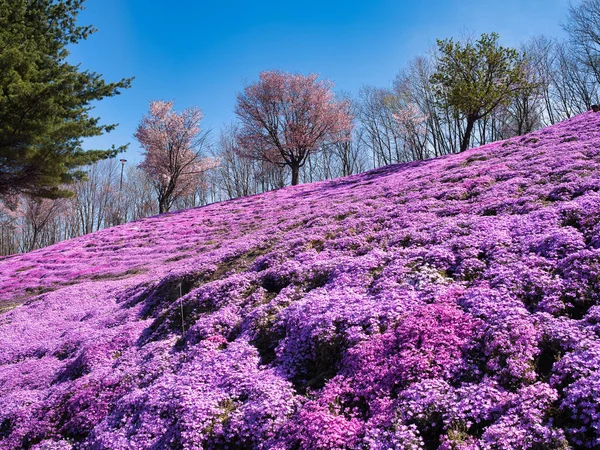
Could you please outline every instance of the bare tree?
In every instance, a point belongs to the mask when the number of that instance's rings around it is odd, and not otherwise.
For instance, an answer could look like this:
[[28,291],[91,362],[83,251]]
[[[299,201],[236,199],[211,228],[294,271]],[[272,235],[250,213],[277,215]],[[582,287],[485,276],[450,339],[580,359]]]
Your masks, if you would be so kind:
[[352,138],[341,142],[335,143],[331,147],[331,152],[335,159],[334,163],[338,169],[332,176],[347,176],[360,173],[367,169],[366,150],[364,147],[362,134],[364,133],[364,129],[356,129],[353,133]]
[[598,101],[597,79],[595,74],[589,65],[581,63],[572,50],[571,46],[567,43],[561,43],[556,46],[556,67],[555,87],[557,107],[564,119],[586,111],[590,109],[592,104]]
[[117,163],[113,160],[107,160],[93,165],[89,168],[86,179],[78,182],[74,185],[74,209],[79,226],[79,234],[85,234],[93,232],[105,227],[110,223],[110,213],[114,208],[113,204],[116,202],[118,193],[117,178]]
[[130,167],[126,174],[126,180],[123,185],[123,204],[127,207],[123,214],[130,220],[134,220],[158,214],[158,210],[154,195],[154,188],[150,179],[145,172],[136,167]]
[[[500,138],[507,138],[515,135],[519,136],[533,131],[541,127],[542,121],[544,102],[544,92],[547,88],[544,81],[538,77],[539,69],[535,68],[536,61],[526,56],[523,66],[524,78],[522,87],[515,92],[511,103],[506,108],[501,110],[506,111],[505,118],[505,124],[503,128],[506,134]],[[493,137],[492,140],[498,140]]]
[[233,198],[251,195],[259,192],[259,185],[257,177],[259,171],[257,165],[256,160],[244,156],[238,151],[239,131],[235,125],[230,125],[222,130],[217,144],[218,148],[218,152],[216,156],[220,159],[221,164],[218,170],[219,178],[227,198]]
[[569,34],[572,47],[576,56],[591,72],[595,76],[596,82],[600,82],[600,0],[584,0],[577,5],[570,4],[568,18],[564,28]]
[[21,251],[27,252],[57,242],[56,230],[52,230],[48,234],[48,229],[56,219],[67,211],[69,200],[64,198],[58,199],[50,199],[28,196],[23,196],[23,230],[21,246]]
[[528,67],[538,86],[538,91],[541,96],[541,104],[542,113],[540,126],[552,125],[561,119],[555,107],[554,94],[555,84],[557,80],[556,67],[557,54],[556,56],[557,41],[543,36],[536,36],[523,44],[522,49],[526,56]]
[[373,167],[392,164],[403,161],[401,139],[396,121],[393,116],[391,105],[394,100],[394,95],[391,90],[369,86],[364,86],[359,92],[360,109],[358,115],[363,131],[360,135],[363,145],[370,150]]

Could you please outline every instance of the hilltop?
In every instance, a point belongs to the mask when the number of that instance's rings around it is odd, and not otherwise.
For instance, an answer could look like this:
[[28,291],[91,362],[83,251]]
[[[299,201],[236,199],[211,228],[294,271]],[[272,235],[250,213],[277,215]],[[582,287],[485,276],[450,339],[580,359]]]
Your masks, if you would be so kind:
[[590,112],[534,133],[437,159],[390,166],[347,178],[299,186],[133,222],[0,261],[0,370],[0,447],[47,449],[184,449],[542,449],[598,448],[600,439],[600,115]]

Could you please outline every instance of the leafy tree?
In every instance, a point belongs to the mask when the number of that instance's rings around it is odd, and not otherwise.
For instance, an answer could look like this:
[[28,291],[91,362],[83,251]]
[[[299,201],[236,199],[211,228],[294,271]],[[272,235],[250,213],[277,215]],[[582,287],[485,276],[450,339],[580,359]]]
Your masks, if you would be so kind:
[[134,136],[140,143],[144,150],[145,159],[139,166],[150,178],[158,195],[159,213],[168,212],[177,199],[190,194],[196,189],[201,181],[201,175],[218,164],[212,158],[202,158],[203,145],[206,139],[206,134],[200,131],[200,122],[203,117],[201,110],[195,107],[186,109],[180,113],[173,111],[173,102],[153,101],[150,105],[150,113],[143,118]]
[[83,8],[83,0],[0,0],[0,197],[6,198],[21,193],[53,198],[71,195],[65,186],[85,176],[82,167],[114,155],[126,147],[87,151],[82,148],[82,138],[97,136],[114,129],[115,125],[101,125],[98,118],[90,116],[92,102],[119,94],[121,90],[130,86],[131,78],[112,83],[106,83],[98,73],[86,71],[67,62],[68,46],[86,39],[95,29],[90,26],[77,26],[77,15]]
[[241,120],[240,137],[241,150],[244,155],[276,165],[290,167],[292,175],[292,185],[298,184],[300,171],[311,154],[320,150],[324,144],[347,140],[353,126],[349,102],[335,100],[331,82],[317,80],[318,76],[314,74],[306,76],[275,71],[265,71],[260,74],[260,79],[257,83],[247,86],[242,94],[238,95],[236,113]]
[[467,122],[461,141],[460,152],[468,148],[475,123],[490,114],[501,104],[508,105],[516,93],[526,85],[526,78],[523,68],[523,56],[517,50],[503,47],[498,44],[499,37],[498,33],[484,34],[474,43],[468,42],[464,44],[450,39],[437,41],[439,53],[436,70],[431,79],[439,102],[449,105]]

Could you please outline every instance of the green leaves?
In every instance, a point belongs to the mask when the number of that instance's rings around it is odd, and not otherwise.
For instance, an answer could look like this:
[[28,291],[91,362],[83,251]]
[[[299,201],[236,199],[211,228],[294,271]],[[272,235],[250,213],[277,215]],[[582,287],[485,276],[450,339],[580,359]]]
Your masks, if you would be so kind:
[[119,94],[121,90],[130,87],[131,79],[123,79],[114,83],[106,83],[99,74],[81,70],[65,61],[69,53],[66,46],[83,40],[95,31],[92,26],[78,26],[76,22],[79,11],[83,8],[81,0],[38,0],[34,1],[20,0],[12,1],[0,0],[0,197],[24,192],[35,195],[54,197],[68,195],[64,185],[84,176],[77,168],[113,156],[127,147],[122,146],[108,150],[84,151],[81,146],[82,138],[100,135],[113,129],[115,125],[102,125],[98,118],[90,116],[92,102]]
[[508,105],[515,94],[526,87],[526,75],[524,69],[524,56],[514,49],[502,47],[498,43],[499,37],[498,33],[482,34],[478,41],[462,43],[450,39],[437,41],[439,54],[437,62],[437,69],[431,79],[438,102],[445,107],[451,107],[467,122],[460,151],[465,150],[468,146],[473,125],[478,120],[485,117],[502,104]]
[[499,34],[483,34],[477,42],[463,44],[452,39],[438,41],[439,58],[437,71],[432,77],[436,94],[440,101],[446,102],[462,114],[473,117],[477,120],[488,114],[499,105],[508,103],[515,92],[519,90],[524,82],[523,57],[515,49],[507,48],[498,45]]

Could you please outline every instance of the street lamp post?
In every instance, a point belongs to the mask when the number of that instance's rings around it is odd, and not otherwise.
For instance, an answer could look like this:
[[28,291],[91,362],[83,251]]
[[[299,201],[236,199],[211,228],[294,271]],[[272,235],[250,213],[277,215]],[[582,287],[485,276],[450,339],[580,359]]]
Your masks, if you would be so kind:
[[120,159],[121,166],[120,183],[118,199],[118,210],[116,218],[117,224],[119,224],[122,222],[121,217],[123,204],[122,199],[123,176],[123,175],[125,163],[128,161],[125,159]]
[[125,159],[120,159],[121,164],[122,168],[121,166],[120,184],[120,188],[119,190],[120,192],[122,191],[123,179],[123,174],[125,163],[128,161]]

